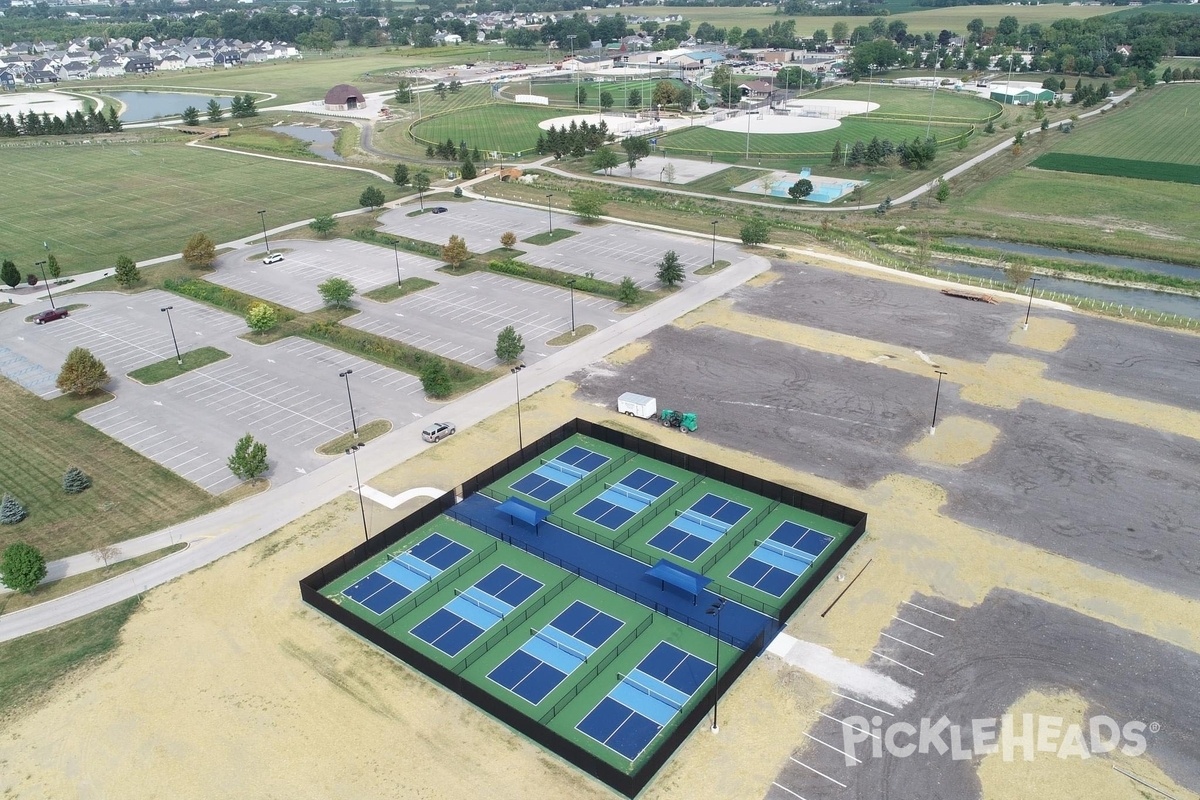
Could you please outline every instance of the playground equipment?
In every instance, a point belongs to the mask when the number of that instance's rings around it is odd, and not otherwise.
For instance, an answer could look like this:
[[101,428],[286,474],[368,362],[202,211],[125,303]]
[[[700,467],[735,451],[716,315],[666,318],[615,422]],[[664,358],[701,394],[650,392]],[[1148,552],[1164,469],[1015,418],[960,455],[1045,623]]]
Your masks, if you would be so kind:
[[668,409],[664,409],[661,413],[660,418],[661,424],[665,427],[672,427],[677,428],[684,433],[695,432],[697,429],[697,415],[694,413],[686,413]]

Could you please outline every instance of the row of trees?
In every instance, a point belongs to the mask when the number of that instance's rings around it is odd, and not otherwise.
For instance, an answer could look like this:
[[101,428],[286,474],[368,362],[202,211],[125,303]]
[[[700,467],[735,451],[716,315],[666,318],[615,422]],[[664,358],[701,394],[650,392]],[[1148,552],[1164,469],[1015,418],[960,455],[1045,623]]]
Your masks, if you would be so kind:
[[898,144],[875,136],[868,144],[859,139],[846,149],[839,138],[835,143],[831,156],[830,163],[835,165],[875,167],[897,163],[911,169],[923,169],[929,166],[936,157],[938,146],[936,139],[930,136],[923,139],[918,136],[910,142],[903,141]]
[[110,106],[107,114],[100,114],[93,110],[85,114],[78,110],[61,118],[44,112],[40,115],[32,113],[19,113],[15,119],[11,114],[0,115],[0,137],[84,134],[93,134],[119,132],[124,128],[114,106]]
[[585,121],[580,124],[573,121],[569,125],[558,128],[552,125],[544,134],[539,134],[535,147],[539,155],[549,153],[553,153],[557,159],[569,154],[574,157],[582,157],[588,152],[598,150],[605,142],[614,141],[615,137],[610,133],[605,121],[601,120],[598,124],[594,125]]

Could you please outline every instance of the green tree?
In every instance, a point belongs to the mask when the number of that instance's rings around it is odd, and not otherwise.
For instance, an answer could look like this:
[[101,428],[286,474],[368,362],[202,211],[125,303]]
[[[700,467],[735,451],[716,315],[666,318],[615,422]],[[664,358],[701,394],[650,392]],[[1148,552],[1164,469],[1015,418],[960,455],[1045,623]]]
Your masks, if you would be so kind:
[[240,103],[235,106],[236,110],[231,115],[235,117],[244,117],[242,118],[257,116],[259,112],[256,106],[256,101],[251,94],[247,93],[240,97]]
[[610,111],[614,104],[614,97],[610,91],[601,91],[599,97],[601,107],[604,112]]
[[675,103],[676,91],[674,84],[671,81],[663,80],[655,84],[652,97],[654,105],[662,108]]
[[937,189],[935,195],[935,199],[940,203],[944,203],[950,198],[950,188],[948,182],[943,178],[939,178],[937,184]]
[[88,350],[81,347],[76,347],[70,351],[56,380],[57,387],[63,392],[78,395],[87,395],[100,390],[108,383],[109,377],[103,363]]
[[407,164],[399,163],[394,167],[393,180],[396,186],[402,187],[408,184],[409,180],[409,170]]
[[220,104],[215,98],[209,101],[207,108],[207,118],[209,122],[215,123],[220,121],[223,117],[224,112]]
[[265,473],[268,467],[267,450],[265,443],[256,441],[251,434],[247,433],[237,441],[233,454],[228,459],[227,464],[232,473],[241,480],[253,480]]
[[502,362],[508,363],[517,360],[526,348],[522,336],[515,330],[514,326],[508,325],[498,333],[495,349],[496,357]]
[[505,231],[500,238],[500,242],[503,247],[511,250],[517,241],[517,235],[512,231]]
[[91,478],[77,467],[73,466],[66,470],[62,479],[62,486],[65,493],[72,494],[79,494],[89,488],[92,484]]
[[435,399],[447,397],[453,392],[453,386],[447,368],[443,360],[434,356],[428,356],[421,370],[420,376],[423,388],[428,396]]
[[664,255],[663,259],[657,263],[656,277],[660,283],[669,288],[676,286],[684,280],[684,269],[675,250],[669,250]]
[[361,194],[359,198],[359,205],[364,207],[373,208],[381,207],[385,203],[385,198],[381,190],[377,187],[373,186],[368,186]]
[[122,255],[116,259],[115,270],[115,278],[119,285],[126,288],[131,287],[141,281],[140,273],[134,261],[126,256]]
[[588,97],[587,87],[583,85],[579,85],[576,89],[575,94],[575,99],[577,106],[581,106],[586,105]]
[[246,317],[246,321],[249,328],[256,333],[264,333],[274,328],[278,321],[278,316],[275,308],[265,303],[256,302],[250,305]]
[[47,257],[47,268],[50,278],[57,279],[61,276],[61,267],[56,257],[52,252]]
[[619,287],[619,298],[621,302],[627,305],[635,303],[640,299],[640,290],[632,278],[626,275],[621,281]]
[[477,177],[478,174],[477,169],[472,159],[468,158],[462,163],[461,174],[462,179],[467,180],[471,180]]
[[599,190],[583,190],[572,195],[571,200],[571,211],[582,219],[589,221],[597,219],[605,212],[605,194]]
[[839,20],[832,25],[831,30],[833,41],[838,42],[844,41],[848,37],[849,28],[847,23]]
[[626,138],[622,141],[622,145],[627,157],[626,162],[630,169],[631,176],[639,159],[648,156],[650,152],[650,146],[648,141],[642,137],[635,137],[631,136]]
[[593,166],[598,170],[603,170],[607,176],[611,173],[611,169],[620,165],[621,161],[620,156],[610,148],[602,147],[596,151],[593,157]]
[[462,264],[469,259],[470,255],[465,239],[456,235],[451,235],[447,243],[442,249],[441,254],[442,260],[455,269],[460,268]]
[[21,277],[20,272],[12,260],[5,259],[0,270],[0,279],[11,288],[15,288],[21,281]]
[[205,233],[197,233],[189,239],[182,253],[183,260],[190,267],[196,269],[211,267],[216,257],[216,250],[214,241]]
[[195,126],[199,124],[200,118],[200,113],[198,109],[193,106],[189,106],[182,112],[182,121],[184,125],[191,126]]
[[24,506],[18,500],[7,493],[4,493],[2,502],[0,502],[0,524],[7,525],[11,525],[16,524],[24,520],[27,516],[27,512]]
[[422,210],[423,208],[423,195],[430,187],[430,179],[428,175],[425,171],[421,170],[416,173],[413,177],[413,185],[418,194]]
[[761,217],[754,217],[742,226],[740,232],[741,241],[746,245],[764,244],[769,241],[770,226],[767,220]]
[[351,282],[344,278],[333,277],[318,285],[318,290],[325,304],[337,307],[344,307],[357,291]]
[[627,102],[627,107],[633,109],[637,109],[641,107],[642,101],[641,91],[638,89],[633,89],[628,91]]
[[332,215],[325,214],[314,218],[309,224],[310,229],[323,239],[335,228],[336,223]]
[[0,582],[12,590],[23,593],[28,593],[38,586],[47,574],[46,562],[39,550],[29,544],[18,542],[6,547],[0,562]]
[[412,85],[412,80],[408,78],[400,78],[396,92],[394,94],[394,98],[397,103],[404,104],[410,104],[413,98]]
[[1022,263],[1007,263],[1004,267],[1004,272],[1007,279],[1015,288],[1018,288],[1032,277],[1032,270],[1026,265]]
[[1042,119],[1045,114],[1045,108],[1043,103],[1040,99],[1034,102],[1033,113],[1035,119]]
[[798,202],[808,197],[814,190],[813,184],[808,179],[802,178],[797,181],[788,189],[788,193],[792,198]]

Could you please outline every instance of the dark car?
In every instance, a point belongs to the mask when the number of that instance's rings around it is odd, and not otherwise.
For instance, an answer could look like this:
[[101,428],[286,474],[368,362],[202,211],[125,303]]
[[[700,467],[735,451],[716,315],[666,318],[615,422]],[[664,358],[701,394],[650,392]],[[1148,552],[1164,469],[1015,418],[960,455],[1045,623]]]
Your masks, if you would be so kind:
[[33,320],[35,324],[43,324],[69,316],[68,311],[64,308],[57,308],[44,311],[35,316]]
[[445,207],[438,206],[431,209],[433,214],[440,214],[445,213],[449,210]]

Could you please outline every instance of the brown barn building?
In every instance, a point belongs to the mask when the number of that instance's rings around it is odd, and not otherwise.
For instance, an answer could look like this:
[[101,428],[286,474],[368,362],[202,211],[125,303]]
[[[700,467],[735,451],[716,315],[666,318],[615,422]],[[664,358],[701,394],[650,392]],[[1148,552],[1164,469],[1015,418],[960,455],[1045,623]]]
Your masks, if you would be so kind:
[[327,91],[324,102],[325,108],[329,110],[354,110],[363,106],[365,101],[363,93],[353,86],[346,84],[340,84]]

